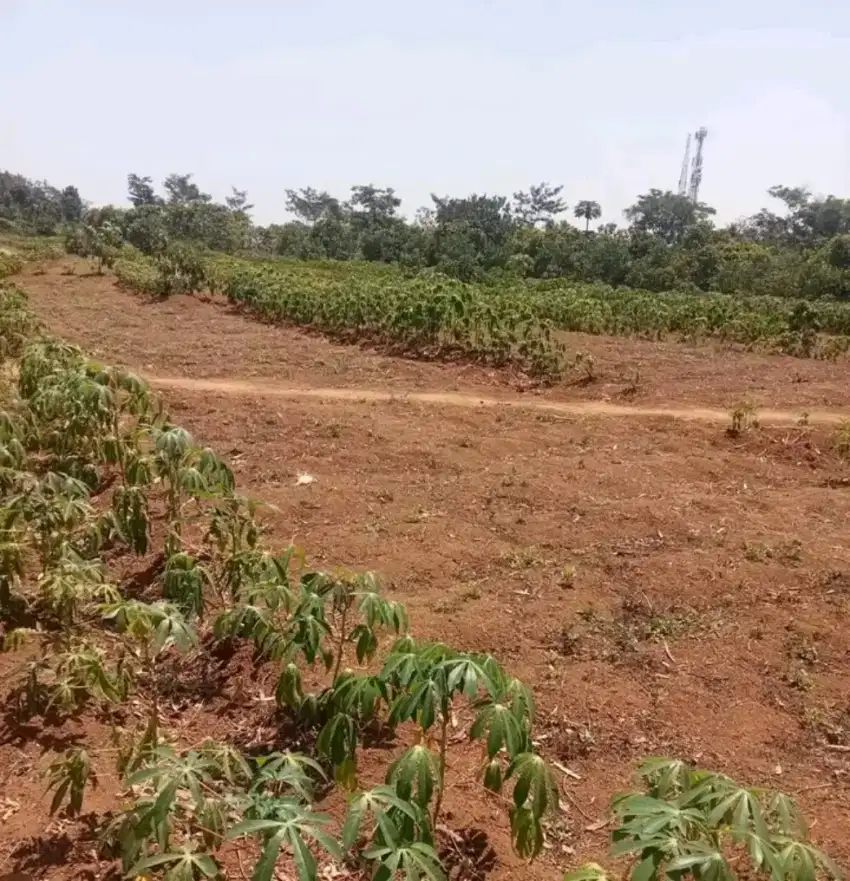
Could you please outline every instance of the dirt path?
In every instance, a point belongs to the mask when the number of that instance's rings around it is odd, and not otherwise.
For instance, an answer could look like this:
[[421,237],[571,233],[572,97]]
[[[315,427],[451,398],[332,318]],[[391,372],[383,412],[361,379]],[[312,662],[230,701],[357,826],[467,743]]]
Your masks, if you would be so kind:
[[[427,404],[456,406],[468,408],[500,406],[535,410],[565,415],[647,418],[660,417],[717,423],[730,420],[729,411],[702,407],[680,407],[676,408],[620,405],[602,401],[557,402],[530,398],[493,398],[469,394],[438,392],[394,392],[357,388],[300,388],[253,381],[202,379],[180,377],[154,377],[147,377],[155,387],[248,396],[263,396],[294,399],[311,398],[331,400],[372,402],[406,400]],[[758,421],[774,424],[797,424],[800,419],[800,413],[770,409],[757,411]],[[850,414],[833,411],[817,411],[807,413],[808,423],[833,424],[850,419]]]

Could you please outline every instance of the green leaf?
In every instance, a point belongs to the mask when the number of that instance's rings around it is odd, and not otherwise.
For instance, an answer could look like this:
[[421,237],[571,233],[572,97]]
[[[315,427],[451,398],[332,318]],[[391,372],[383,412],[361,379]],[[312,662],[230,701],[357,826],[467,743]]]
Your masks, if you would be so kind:
[[386,783],[394,785],[399,797],[407,801],[413,801],[423,809],[427,809],[439,784],[439,772],[436,758],[432,752],[422,744],[418,744],[405,751],[389,768],[386,778]]
[[656,881],[658,868],[661,860],[661,854],[657,852],[653,852],[637,863],[631,873],[631,881]]
[[487,732],[486,746],[488,758],[492,759],[504,748],[512,758],[528,749],[528,740],[519,720],[510,708],[497,703],[489,703],[482,708],[472,726],[470,733],[470,739],[479,739]]
[[497,793],[501,792],[503,780],[503,774],[501,762],[497,759],[493,759],[486,765],[483,779],[484,787],[490,791]]
[[555,811],[559,804],[559,790],[557,780],[542,758],[532,753],[521,753],[511,761],[506,774],[506,778],[516,777],[513,797],[516,808],[528,807],[537,821],[546,813]]
[[279,677],[275,692],[276,700],[279,706],[299,710],[303,701],[303,691],[300,671],[296,664],[288,663]]
[[513,847],[520,857],[532,859],[538,855],[542,848],[544,840],[542,826],[539,819],[535,818],[531,810],[523,807],[513,807],[510,812]]

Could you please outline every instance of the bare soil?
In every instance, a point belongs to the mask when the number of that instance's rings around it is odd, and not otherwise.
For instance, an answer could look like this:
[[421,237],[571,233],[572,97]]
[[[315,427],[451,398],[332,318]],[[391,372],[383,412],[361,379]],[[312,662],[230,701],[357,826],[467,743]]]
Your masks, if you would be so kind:
[[[578,776],[563,775],[564,811],[533,877],[551,880],[582,861],[606,859],[608,800],[628,785],[638,760],[652,754],[676,755],[754,783],[795,793],[812,822],[812,837],[846,866],[850,861],[850,647],[846,624],[850,603],[850,468],[834,453],[834,424],[795,425],[793,416],[805,410],[834,421],[849,407],[846,366],[681,344],[585,337],[571,342],[595,357],[595,381],[520,393],[518,379],[475,367],[407,361],[256,322],[218,303],[182,298],[154,304],[118,290],[109,278],[81,277],[81,264],[60,264],[20,280],[49,329],[98,355],[162,380],[161,391],[178,421],[232,462],[242,492],[267,503],[268,541],[278,549],[295,540],[316,565],[375,569],[392,597],[407,603],[416,635],[491,653],[533,686],[538,700],[540,750]],[[111,866],[96,857],[86,821],[49,820],[41,771],[54,753],[79,739],[105,744],[109,726],[93,718],[23,728],[8,716],[0,725],[0,871],[50,879],[105,877]],[[530,872],[511,852],[504,806],[473,782],[479,755],[459,744],[451,760],[447,825],[463,835],[469,864],[457,877],[518,881]],[[275,738],[268,704],[237,658],[210,690],[174,695],[170,722],[181,743],[196,743],[209,734],[253,743]],[[775,421],[730,437],[723,414],[744,396],[780,412]],[[95,814],[116,807],[116,785],[107,770],[88,805]],[[365,751],[364,778],[377,779],[398,744]],[[640,364],[638,388],[623,398],[632,367]],[[0,673],[7,681],[18,658],[2,656]],[[302,471],[315,477],[312,484],[295,486]],[[674,420],[659,410],[692,416]]]

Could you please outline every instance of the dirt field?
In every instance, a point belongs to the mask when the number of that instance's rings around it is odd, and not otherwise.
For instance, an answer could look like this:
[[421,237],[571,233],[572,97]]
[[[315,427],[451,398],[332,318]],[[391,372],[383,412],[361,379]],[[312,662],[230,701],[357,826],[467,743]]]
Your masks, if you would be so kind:
[[[535,688],[540,714],[540,751],[577,774],[564,777],[565,813],[532,877],[555,880],[563,869],[607,854],[607,805],[644,755],[669,754],[797,795],[812,822],[812,838],[846,865],[850,862],[850,642],[845,621],[850,605],[850,468],[832,451],[833,421],[850,412],[846,365],[620,339],[568,337],[568,345],[594,355],[596,380],[537,392],[518,392],[515,379],[475,368],[403,361],[243,318],[220,304],[185,298],[153,304],[120,291],[107,279],[63,275],[61,263],[47,272],[20,280],[50,330],[110,361],[162,379],[162,392],[178,421],[232,462],[242,492],[269,504],[270,541],[278,548],[294,539],[317,565],[376,569],[393,597],[407,603],[415,635],[492,653]],[[102,878],[109,865],[97,861],[82,822],[49,821],[43,783],[35,773],[79,735],[106,738],[94,721],[23,730],[7,719],[0,736],[0,870],[47,878]],[[512,855],[503,807],[470,780],[478,753],[460,751],[449,761],[456,783],[448,798],[450,826],[466,832],[478,876],[503,881],[529,878],[529,869]],[[187,744],[213,733],[267,737],[271,710],[226,679],[219,695],[203,701],[174,697],[172,724]],[[743,397],[777,410],[772,423],[730,438],[726,410]],[[105,778],[90,804],[96,812],[114,806],[114,784]],[[386,750],[376,749],[366,757],[366,778],[387,764]],[[306,395],[304,389],[346,389],[346,396]],[[685,411],[689,420],[652,415],[660,409]],[[295,486],[300,471],[316,477],[310,486]],[[811,412],[810,425],[796,425],[795,414]],[[538,406],[498,406],[499,398]],[[1,658],[0,674],[8,674],[12,660]]]

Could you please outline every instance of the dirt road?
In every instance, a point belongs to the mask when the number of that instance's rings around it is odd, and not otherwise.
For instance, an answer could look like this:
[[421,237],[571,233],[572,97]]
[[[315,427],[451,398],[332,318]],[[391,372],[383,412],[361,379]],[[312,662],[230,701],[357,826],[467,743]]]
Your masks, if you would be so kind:
[[[242,380],[152,376],[146,378],[155,387],[246,396],[256,396],[293,399],[308,398],[343,401],[362,401],[371,402],[409,400],[420,403],[470,408],[487,407],[504,407],[537,410],[567,416],[597,416],[623,418],[657,417],[717,423],[730,420],[730,411],[704,407],[662,407],[621,405],[603,401],[550,401],[532,398],[483,397],[473,394],[407,391],[393,392],[363,388],[299,388],[264,382]],[[757,415],[759,422],[774,424],[798,424],[802,414],[783,410],[759,409]],[[805,420],[811,424],[835,424],[850,419],[850,413],[824,410],[806,413]]]

